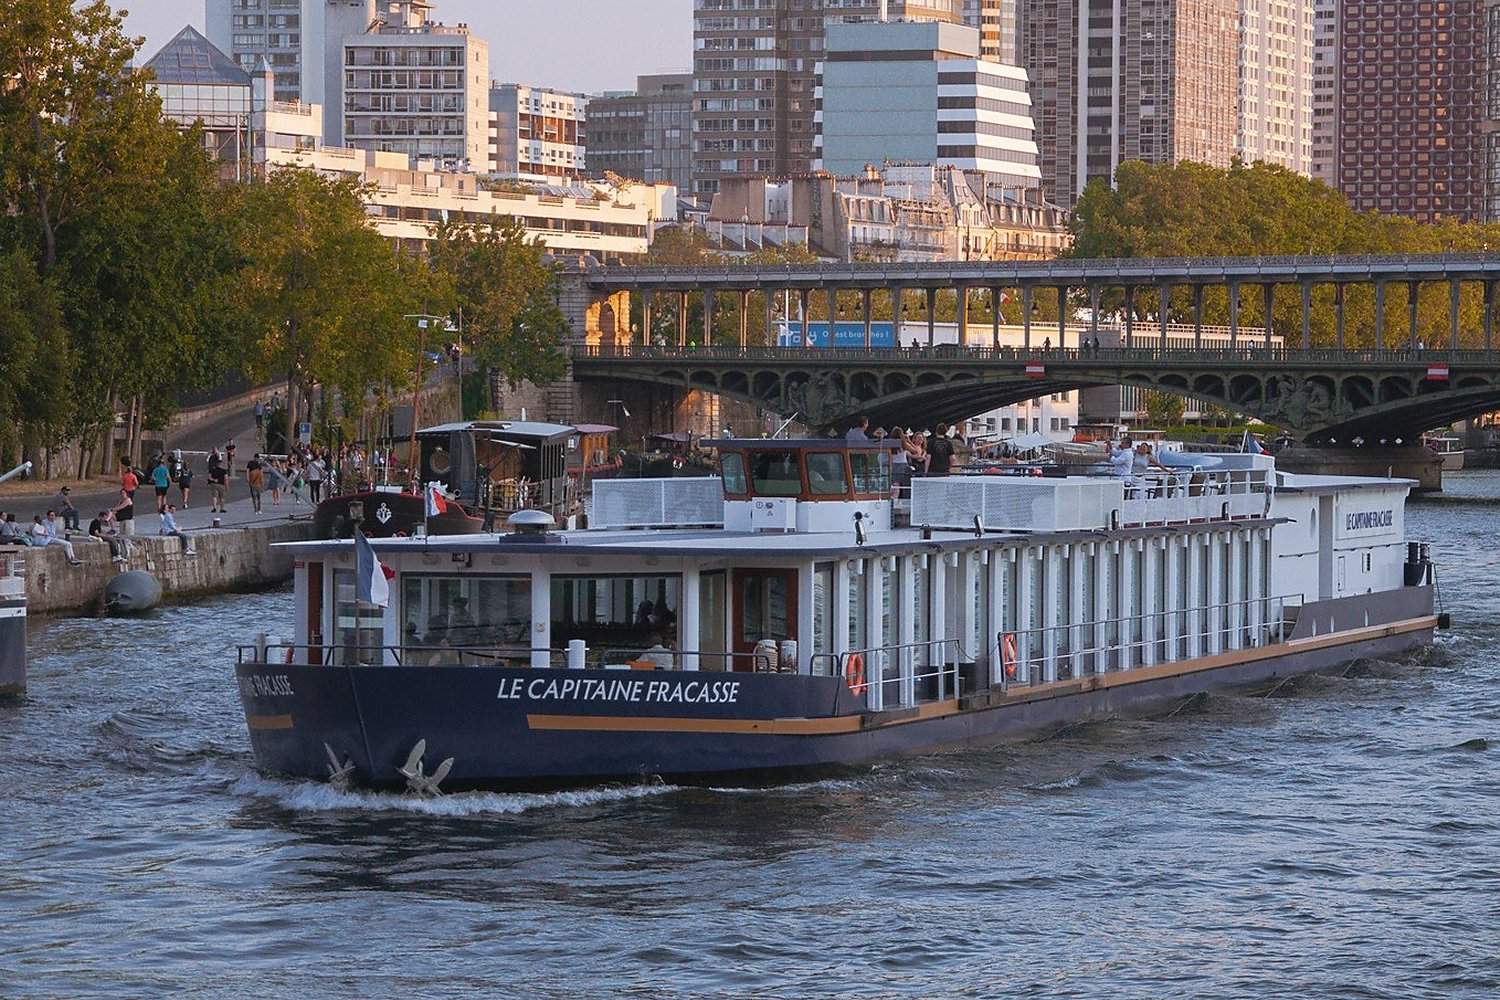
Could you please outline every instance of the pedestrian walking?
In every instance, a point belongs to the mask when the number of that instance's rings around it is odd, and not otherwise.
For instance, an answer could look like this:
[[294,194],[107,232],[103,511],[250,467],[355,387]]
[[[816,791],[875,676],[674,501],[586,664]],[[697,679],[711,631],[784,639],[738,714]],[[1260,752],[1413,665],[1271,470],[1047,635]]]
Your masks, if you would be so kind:
[[267,459],[264,470],[266,486],[271,495],[273,506],[279,506],[281,501],[281,492],[287,481],[279,462],[275,460]]
[[228,471],[226,466],[222,464],[210,464],[208,476],[211,493],[212,513],[223,513],[227,512],[225,501],[228,485]]
[[122,487],[119,500],[112,510],[115,520],[119,526],[120,533],[127,538],[134,536],[134,499],[130,492]]
[[265,419],[265,405],[263,401],[257,399],[253,407],[253,412],[256,431],[258,440],[262,435]]
[[136,490],[139,485],[139,478],[134,471],[133,464],[128,457],[121,457],[120,462],[121,468],[120,479],[121,487],[133,498]]
[[227,475],[232,476],[233,463],[236,450],[235,440],[231,439],[227,443],[224,451],[225,459],[225,466]]
[[290,492],[294,502],[299,504],[307,502],[302,492],[305,484],[301,467],[294,465],[289,473],[290,481]]
[[327,474],[326,466],[323,459],[315,454],[313,458],[307,463],[307,481],[313,505],[320,503],[323,482]]
[[164,459],[159,459],[152,467],[150,475],[156,499],[158,514],[164,513],[167,506],[167,497],[171,484],[170,471]]
[[264,466],[261,460],[261,456],[258,452],[246,465],[246,479],[254,513],[258,514],[262,512],[262,493],[265,487],[266,476]]
[[190,460],[182,458],[179,451],[178,456],[178,466],[176,474],[176,482],[179,489],[182,510],[189,510],[189,498],[193,475],[191,468]]

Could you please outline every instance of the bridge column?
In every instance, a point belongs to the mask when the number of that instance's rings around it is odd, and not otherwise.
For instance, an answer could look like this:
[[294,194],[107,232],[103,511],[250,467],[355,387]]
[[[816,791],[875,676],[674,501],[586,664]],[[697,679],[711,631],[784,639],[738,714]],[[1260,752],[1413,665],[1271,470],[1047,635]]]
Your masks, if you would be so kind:
[[930,349],[935,346],[935,306],[937,294],[937,288],[926,288],[927,325],[927,345]]
[[1194,352],[1202,352],[1203,303],[1205,291],[1203,284],[1196,284],[1193,288],[1194,328]]
[[1034,290],[1030,284],[1022,284],[1023,337],[1023,347],[1029,351],[1031,344],[1031,320]]
[[1239,296],[1239,285],[1236,281],[1228,283],[1230,331],[1229,338],[1229,347],[1231,351],[1237,350],[1238,344]]
[[1338,350],[1342,351],[1345,346],[1345,284],[1341,282],[1335,285],[1335,298],[1336,328],[1335,345]]
[[1160,348],[1164,351],[1168,349],[1168,317],[1170,306],[1171,285],[1165,283],[1159,287],[1159,311],[1158,315]]
[[1000,330],[1002,290],[998,287],[992,287],[990,291],[992,315],[992,349],[998,350],[1000,343]]
[[836,325],[838,308],[837,301],[837,290],[831,286],[826,291],[827,298],[829,334],[827,347],[831,349],[836,346]]
[[1271,283],[1266,283],[1262,285],[1263,293],[1265,329],[1265,346],[1268,354],[1271,350],[1273,337],[1273,318],[1275,285]]
[[1313,288],[1311,282],[1304,281],[1301,286],[1302,298],[1302,322],[1301,345],[1303,350],[1310,349],[1311,315],[1311,304]]
[[1451,355],[1458,350],[1459,342],[1459,314],[1461,290],[1461,283],[1459,279],[1450,279],[1450,312],[1449,351]]
[[803,347],[809,347],[813,344],[810,330],[810,316],[809,303],[810,291],[804,287],[798,291],[801,329],[802,333],[801,339]]
[[1485,281],[1483,286],[1484,292],[1483,322],[1484,326],[1484,348],[1487,352],[1492,350],[1492,342],[1495,295],[1495,283],[1491,281]]
[[867,288],[862,290],[863,332],[863,345],[866,350],[872,349],[872,290]]
[[711,347],[713,342],[713,318],[716,294],[712,287],[706,286],[702,291],[703,309],[703,338],[702,347]]
[[1058,286],[1057,290],[1058,302],[1058,329],[1059,335],[1058,348],[1062,351],[1066,346],[1067,299],[1067,286]]
[[956,288],[956,305],[957,341],[959,347],[967,347],[968,341],[968,297],[969,289],[967,285],[959,284]]
[[1420,283],[1415,281],[1408,282],[1409,298],[1408,306],[1409,322],[1408,349],[1415,349],[1418,338],[1418,312]]
[[1378,350],[1383,350],[1385,346],[1384,318],[1385,304],[1386,282],[1382,280],[1375,283],[1375,345]]
[[1124,290],[1125,300],[1125,320],[1124,345],[1127,350],[1133,348],[1133,328],[1134,296],[1135,290],[1133,286],[1126,286]]
[[774,308],[776,289],[767,287],[761,290],[764,297],[765,325],[765,333],[768,346],[779,346],[780,340],[775,329]]
[[648,289],[642,291],[642,346],[649,347],[653,342],[653,293]]
[[904,287],[897,285],[891,287],[889,291],[892,308],[893,338],[894,348],[902,348],[903,318],[903,309]]
[[1090,348],[1093,344],[1093,341],[1097,340],[1099,331],[1098,318],[1102,288],[1096,284],[1090,284],[1088,288],[1091,315],[1090,324]]
[[738,309],[739,327],[738,336],[740,349],[744,349],[747,345],[748,333],[748,307],[750,294],[749,290],[740,290],[739,295],[739,305]]
[[687,343],[688,318],[688,293],[685,289],[678,292],[678,328],[677,345],[680,349]]

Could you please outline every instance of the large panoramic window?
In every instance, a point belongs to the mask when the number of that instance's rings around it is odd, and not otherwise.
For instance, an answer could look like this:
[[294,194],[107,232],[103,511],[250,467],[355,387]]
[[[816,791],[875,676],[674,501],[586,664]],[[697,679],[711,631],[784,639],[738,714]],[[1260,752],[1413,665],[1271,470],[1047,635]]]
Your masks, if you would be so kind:
[[748,492],[743,454],[732,452],[722,454],[720,462],[723,488],[726,495],[743,496]]
[[889,453],[885,451],[851,451],[849,456],[853,477],[855,494],[888,496],[890,488],[890,470]]
[[841,496],[847,494],[848,486],[842,453],[810,453],[806,456],[808,480],[812,494],[822,496]]
[[756,495],[766,497],[790,496],[794,497],[801,494],[801,479],[797,453],[793,451],[767,451],[752,453],[750,458],[752,482]]
[[[448,576],[404,575],[401,594],[402,642],[407,651],[402,662],[482,663],[528,658],[531,628],[530,578],[526,576]],[[443,652],[450,649],[471,651],[472,655],[458,657]]]
[[660,644],[677,650],[681,584],[680,574],[659,575],[553,576],[551,591],[551,635],[553,647],[565,647],[570,640],[581,639],[589,646],[589,659],[610,663],[622,663]]

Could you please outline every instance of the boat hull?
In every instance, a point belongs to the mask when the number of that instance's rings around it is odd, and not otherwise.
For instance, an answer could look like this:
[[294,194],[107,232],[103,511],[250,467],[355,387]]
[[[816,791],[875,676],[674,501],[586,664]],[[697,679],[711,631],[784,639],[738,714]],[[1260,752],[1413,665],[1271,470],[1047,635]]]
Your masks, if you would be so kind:
[[398,770],[419,741],[425,741],[427,774],[449,756],[454,762],[443,788],[537,788],[658,777],[679,783],[788,779],[862,765],[878,759],[1017,738],[1078,722],[1111,717],[1203,692],[1248,687],[1333,668],[1361,658],[1397,656],[1432,642],[1431,588],[1412,588],[1310,605],[1287,642],[1190,660],[1039,685],[972,691],[964,699],[933,702],[900,712],[871,713],[841,678],[751,674],[439,667],[339,667],[241,663],[236,672],[258,767],[267,772],[319,780],[329,777],[329,752],[353,765],[354,780],[373,787],[401,787],[406,781]]
[[25,694],[27,677],[26,622],[26,604],[24,592],[10,596],[0,593],[0,697],[15,697]]

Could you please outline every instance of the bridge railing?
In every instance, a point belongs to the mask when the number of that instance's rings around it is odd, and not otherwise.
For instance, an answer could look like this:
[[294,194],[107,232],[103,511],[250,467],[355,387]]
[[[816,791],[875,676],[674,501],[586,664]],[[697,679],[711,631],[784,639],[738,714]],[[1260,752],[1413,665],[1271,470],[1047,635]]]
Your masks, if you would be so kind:
[[694,345],[577,345],[572,348],[573,357],[587,359],[657,360],[821,362],[870,360],[951,361],[1096,365],[1102,362],[1137,363],[1161,360],[1204,362],[1279,363],[1313,365],[1375,365],[1412,367],[1430,364],[1494,364],[1500,360],[1500,350],[1440,347],[1334,348],[1303,348],[1252,341],[1247,338],[1234,346],[1207,343],[1201,347],[1158,346],[1147,343],[1124,347],[1071,347],[964,345],[911,346],[856,348],[851,347]]

